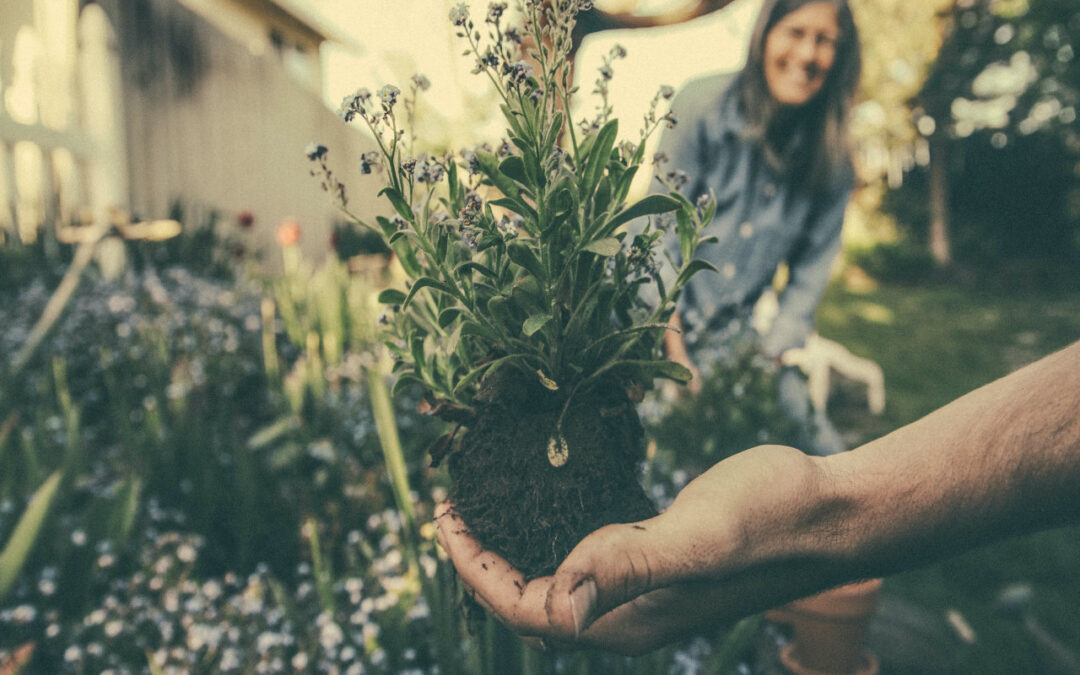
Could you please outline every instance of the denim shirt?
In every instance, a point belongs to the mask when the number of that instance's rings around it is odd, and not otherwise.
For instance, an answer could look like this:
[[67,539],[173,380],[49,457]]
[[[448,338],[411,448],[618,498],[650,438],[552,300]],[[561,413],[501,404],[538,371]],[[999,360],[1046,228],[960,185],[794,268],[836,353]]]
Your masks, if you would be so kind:
[[[685,87],[671,105],[680,123],[663,133],[658,148],[671,160],[657,171],[683,170],[691,179],[679,190],[692,200],[711,191],[715,196],[718,210],[702,236],[715,236],[718,241],[700,246],[695,257],[711,262],[720,272],[700,271],[685,287],[680,302],[680,312],[691,349],[694,336],[719,329],[729,319],[748,314],[759,297],[770,286],[780,263],[789,264],[789,283],[779,298],[779,311],[768,334],[762,337],[762,349],[772,357],[790,348],[803,346],[813,329],[814,314],[829,279],[831,265],[840,248],[840,236],[844,213],[854,183],[850,167],[826,190],[814,194],[799,188],[770,167],[760,147],[742,138],[746,124],[738,105],[737,77],[725,73],[697,79]],[[672,260],[679,260],[678,236],[672,231],[666,235],[665,249]],[[675,271],[665,262],[661,263],[665,280],[671,282]],[[654,180],[654,192],[665,189]]]

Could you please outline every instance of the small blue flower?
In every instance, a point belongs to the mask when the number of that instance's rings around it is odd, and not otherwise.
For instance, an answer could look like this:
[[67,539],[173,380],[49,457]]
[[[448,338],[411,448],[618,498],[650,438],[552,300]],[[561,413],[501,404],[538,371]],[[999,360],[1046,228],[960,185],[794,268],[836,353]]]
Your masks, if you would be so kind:
[[392,85],[386,85],[378,90],[378,95],[381,100],[384,107],[388,110],[394,106],[400,93],[400,89]]
[[454,26],[464,26],[469,18],[469,9],[467,3],[460,3],[453,8],[452,8],[449,14],[449,19]]
[[489,4],[486,22],[490,23],[497,24],[507,7],[507,2],[493,2]]
[[381,157],[378,152],[370,151],[362,154],[360,159],[359,168],[361,174],[371,174],[374,169],[380,166]]
[[327,151],[326,147],[311,141],[305,148],[305,154],[309,160],[314,161],[322,159],[326,155]]
[[532,67],[522,60],[511,63],[504,63],[502,70],[503,74],[511,84],[519,85],[525,82],[532,72]]

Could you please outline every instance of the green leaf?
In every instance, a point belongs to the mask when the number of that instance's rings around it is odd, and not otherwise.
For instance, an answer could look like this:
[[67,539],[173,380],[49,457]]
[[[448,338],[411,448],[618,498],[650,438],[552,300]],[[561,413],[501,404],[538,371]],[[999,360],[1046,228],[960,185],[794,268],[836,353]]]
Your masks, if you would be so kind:
[[139,478],[133,477],[125,481],[119,492],[116,504],[110,518],[110,539],[119,544],[126,540],[134,523],[139,507],[139,498],[142,486],[142,482]]
[[438,320],[439,326],[444,328],[454,321],[457,317],[461,315],[463,310],[459,307],[450,307],[445,309],[444,309],[439,313]]
[[547,277],[546,273],[540,261],[530,246],[520,241],[514,241],[509,244],[507,248],[507,252],[511,260],[515,263],[524,268],[535,277],[540,280],[546,281]]
[[520,199],[506,197],[490,200],[488,204],[501,207],[516,213],[524,218],[535,221],[537,218],[537,212],[529,205]]
[[513,309],[514,305],[508,297],[499,295],[491,298],[488,302],[487,306],[488,314],[503,325],[508,327],[509,330],[513,330],[512,326],[515,322],[513,314]]
[[482,378],[483,379],[503,366],[516,362],[527,364],[530,358],[534,358],[532,355],[523,353],[515,353],[495,360],[483,367],[484,371]]
[[639,166],[635,165],[629,167],[624,173],[620,175],[616,183],[613,194],[613,200],[618,203],[625,199],[628,193]]
[[465,389],[484,374],[490,364],[483,364],[472,369],[455,385],[452,392],[455,397],[460,395]]
[[417,333],[413,335],[410,341],[410,351],[413,361],[415,371],[418,376],[423,376],[423,370],[426,365],[425,358],[425,335]]
[[301,427],[301,420],[294,415],[288,414],[261,428],[251,435],[246,444],[246,448],[253,451],[262,449]]
[[608,176],[604,176],[600,180],[594,196],[593,213],[598,217],[602,214],[606,213],[611,203],[611,181]]
[[474,270],[489,278],[493,279],[497,278],[496,272],[490,268],[476,261],[467,261],[456,267],[454,271],[458,276],[462,276]]
[[[447,338],[441,343],[440,348],[443,354],[448,356],[453,354],[457,350],[462,334],[462,325],[458,324]],[[440,323],[442,320],[442,315],[440,315]]]
[[396,189],[390,187],[386,187],[379,191],[379,196],[385,195],[389,200],[399,215],[411,223],[415,217],[408,203]]
[[617,119],[612,119],[599,132],[595,143],[590,152],[584,171],[583,184],[586,194],[591,193],[593,187],[598,183],[609,158],[617,135],[618,125]]
[[449,246],[449,227],[440,227],[436,236],[437,237],[435,255],[436,260],[445,260],[448,246]]
[[520,137],[525,135],[522,127],[518,118],[519,113],[517,113],[504,104],[504,105],[499,106],[504,116],[514,133],[516,135]]
[[503,160],[499,165],[499,172],[522,184],[528,185],[529,181],[526,174],[525,163],[522,157],[511,155]]
[[493,342],[499,342],[499,336],[492,330],[483,324],[473,321],[462,321],[462,336],[473,335],[485,338]]
[[382,342],[390,352],[401,359],[407,359],[409,355],[408,351],[400,345],[390,340]]
[[594,241],[582,247],[582,250],[587,251],[606,257],[614,256],[620,252],[621,248],[621,242],[616,238],[611,237]]
[[562,130],[564,118],[563,112],[559,111],[553,117],[547,133],[543,140],[542,151],[542,155],[546,156],[550,153]]
[[52,474],[33,494],[24,512],[20,518],[3,550],[0,554],[0,603],[4,600],[16,581],[41,531],[51,506],[55,500],[62,477],[62,472],[58,471]]
[[482,171],[488,180],[507,197],[516,198],[520,195],[520,190],[515,181],[500,171],[498,159],[493,155],[485,152],[476,152],[477,161]]
[[528,363],[529,354],[511,354],[508,356],[504,356],[491,362],[476,366],[458,382],[454,388],[454,396],[460,395],[462,391],[478,378],[482,379],[487,377],[489,373],[494,373],[498,368],[516,361],[523,363]]
[[448,171],[447,169],[448,183],[448,193],[451,200],[456,200],[458,197],[458,191],[460,184],[458,179],[457,164],[455,161],[450,161]]
[[406,298],[406,294],[399,289],[384,289],[377,297],[377,301],[382,304],[396,305],[403,304]]
[[416,293],[423,288],[430,287],[454,297],[456,297],[452,289],[448,286],[430,277],[422,277],[417,279],[405,298],[401,304],[403,308],[407,307],[411,302]]
[[692,373],[683,365],[667,360],[624,360],[611,363],[597,370],[593,377],[605,372],[620,371],[628,370],[648,377],[669,379],[681,382],[688,382],[692,377]]
[[390,221],[390,220],[383,216],[376,216],[376,221],[382,230],[385,237],[389,238],[395,234],[398,230]]
[[717,210],[717,202],[714,193],[710,189],[709,196],[709,201],[707,206],[702,215],[701,222],[708,225],[713,219]]
[[644,332],[656,330],[666,330],[670,327],[665,323],[654,323],[630,327],[604,336],[594,341],[586,347],[583,353],[588,353],[598,348],[611,342],[616,342],[620,339],[635,336]]
[[410,385],[418,385],[425,390],[429,388],[427,384],[420,378],[411,372],[404,372],[399,374],[392,388],[391,395],[395,397],[399,395]]
[[606,226],[612,230],[620,225],[642,216],[662,214],[676,210],[680,206],[680,202],[670,196],[658,194],[654,194],[645,197],[639,201],[615,215]]
[[540,168],[542,163],[537,157],[535,152],[531,147],[527,147],[522,150],[521,162],[526,180],[522,182],[529,187],[528,194],[530,197],[534,196],[536,190],[542,189],[546,183],[545,174]]
[[693,275],[703,270],[710,270],[714,272],[718,271],[716,267],[707,261],[697,259],[691,261],[680,274],[676,283],[676,289],[686,284]]
[[523,333],[527,336],[532,336],[553,318],[548,314],[537,314],[530,317],[524,321],[522,328]]
[[399,262],[408,276],[413,277],[421,276],[422,268],[413,249],[407,241],[398,241],[391,246],[397,257]]

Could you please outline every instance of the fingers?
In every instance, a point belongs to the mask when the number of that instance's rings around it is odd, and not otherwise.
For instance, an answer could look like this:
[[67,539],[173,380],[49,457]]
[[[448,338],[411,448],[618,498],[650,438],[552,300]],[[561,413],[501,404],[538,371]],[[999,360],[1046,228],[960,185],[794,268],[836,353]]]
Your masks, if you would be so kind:
[[523,574],[498,555],[485,549],[469,534],[465,525],[449,505],[443,504],[436,509],[439,542],[450,557],[462,582],[472,597],[486,610],[513,631],[526,636],[547,635],[548,623],[544,605],[552,577],[543,577],[526,582]]
[[536,578],[526,583],[522,574],[501,557],[478,544],[448,504],[436,508],[439,541],[451,559],[468,594],[491,615],[513,631],[534,649],[572,649],[587,645],[625,654],[640,654],[675,639],[721,604],[701,586],[666,587],[680,572],[661,551],[670,550],[677,559],[683,556],[672,544],[661,517],[639,523],[607,526],[589,536],[573,551],[553,577]]
[[556,572],[546,599],[546,612],[551,629],[568,637],[577,638],[599,617],[614,608],[631,601],[649,591],[672,583],[676,571],[666,550],[667,538],[664,534],[663,515],[640,523],[611,525],[600,529],[587,537],[573,550]]
[[687,384],[687,389],[692,396],[697,396],[701,393],[703,385],[703,379],[699,370],[691,364],[690,369],[692,375],[691,379]]

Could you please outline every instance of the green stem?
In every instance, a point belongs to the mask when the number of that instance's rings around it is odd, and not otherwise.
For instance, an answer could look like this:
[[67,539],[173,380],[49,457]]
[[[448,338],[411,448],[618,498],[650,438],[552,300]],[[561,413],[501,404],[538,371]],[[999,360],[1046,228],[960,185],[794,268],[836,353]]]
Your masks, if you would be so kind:
[[98,226],[97,232],[80,245],[70,265],[57,288],[49,299],[42,314],[33,327],[26,341],[13,360],[8,377],[15,380],[40,346],[48,332],[59,318],[80,283],[82,274],[92,259],[98,244],[108,231],[108,227]]
[[399,436],[391,399],[386,381],[385,357],[380,356],[374,365],[367,370],[368,389],[374,418],[392,490],[398,510],[402,518],[406,551],[410,569],[419,573],[418,553],[417,549],[418,535],[416,524],[416,513],[411,496],[406,463]]

